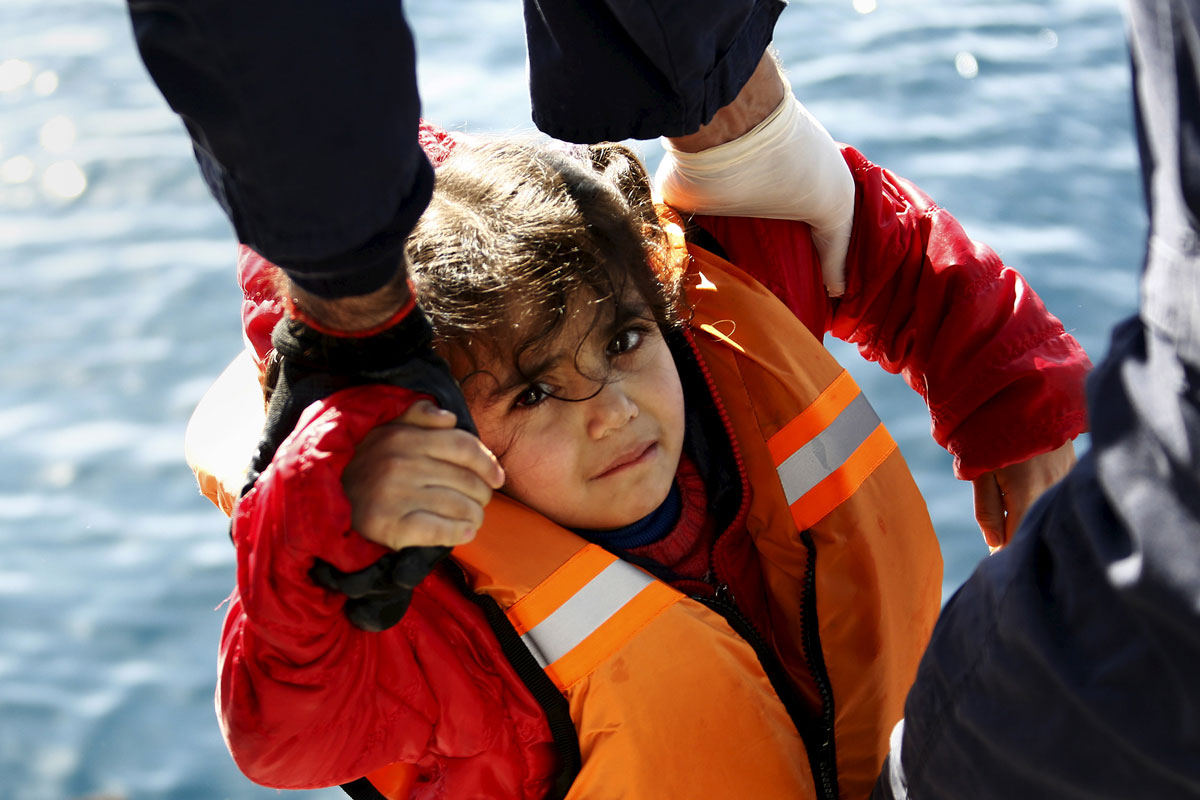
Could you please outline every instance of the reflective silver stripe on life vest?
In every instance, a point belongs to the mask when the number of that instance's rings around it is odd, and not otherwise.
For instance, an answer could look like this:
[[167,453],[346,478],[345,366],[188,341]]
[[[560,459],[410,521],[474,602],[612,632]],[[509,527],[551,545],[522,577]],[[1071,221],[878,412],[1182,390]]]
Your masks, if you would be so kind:
[[628,563],[618,559],[601,571],[557,609],[521,637],[530,651],[543,669],[568,653],[602,625],[655,579]]
[[865,395],[859,393],[823,431],[786,459],[777,469],[789,506],[834,472],[854,453],[880,424],[880,419],[869,403]]

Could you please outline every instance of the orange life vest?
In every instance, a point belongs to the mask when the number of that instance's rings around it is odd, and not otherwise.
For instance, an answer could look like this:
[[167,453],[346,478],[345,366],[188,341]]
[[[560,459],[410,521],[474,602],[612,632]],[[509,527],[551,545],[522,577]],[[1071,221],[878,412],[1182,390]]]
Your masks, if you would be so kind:
[[[567,798],[721,797],[726,798],[867,798],[876,779],[940,604],[942,562],[925,504],[895,444],[850,376],[773,294],[727,261],[694,247],[686,288],[696,345],[735,437],[750,495],[744,541],[734,544],[733,557],[754,560],[760,570],[771,627],[768,648],[801,694],[800,709],[784,707],[753,647],[730,626],[737,616],[688,597],[507,497],[495,496],[476,539],[453,550],[474,591],[493,597],[568,703],[583,761]],[[369,775],[375,786],[402,785],[406,767],[398,764]]]
[[[692,599],[505,496],[494,496],[476,539],[453,551],[473,590],[494,599],[567,701],[583,759],[567,797],[867,798],[940,605],[941,557],[924,502],[894,442],[846,371],[771,292],[725,260],[692,246],[686,289],[695,344],[733,438],[747,489],[745,531],[736,542],[717,542],[734,568],[757,569],[765,597],[733,601],[764,603],[771,631],[762,631],[763,662],[731,608]],[[397,763],[366,776],[387,798],[405,798],[415,772]],[[786,707],[764,664],[779,663],[795,699]]]

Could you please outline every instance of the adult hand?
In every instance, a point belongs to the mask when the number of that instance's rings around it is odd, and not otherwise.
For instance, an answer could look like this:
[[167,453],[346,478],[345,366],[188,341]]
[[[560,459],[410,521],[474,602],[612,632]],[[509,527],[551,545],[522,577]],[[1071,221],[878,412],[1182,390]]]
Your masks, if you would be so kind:
[[1044,491],[1067,474],[1076,461],[1073,443],[1069,441],[1057,449],[982,475],[973,480],[975,516],[988,546],[994,552],[1007,545],[1025,513]]
[[372,430],[357,448],[342,477],[343,488],[351,504],[353,528],[366,538],[395,550],[412,546],[439,545],[452,547],[471,540],[482,523],[484,506],[491,500],[492,491],[501,487],[506,477],[495,456],[472,434],[455,428],[456,416],[427,401],[418,401],[395,421]]
[[845,260],[853,224],[855,184],[840,149],[821,123],[792,95],[790,87],[770,57],[766,56],[734,102],[720,110],[714,120],[695,134],[666,141],[666,151],[654,180],[663,200],[680,211],[725,216],[789,219],[809,223],[820,258],[823,281],[830,296],[837,297],[845,292]]

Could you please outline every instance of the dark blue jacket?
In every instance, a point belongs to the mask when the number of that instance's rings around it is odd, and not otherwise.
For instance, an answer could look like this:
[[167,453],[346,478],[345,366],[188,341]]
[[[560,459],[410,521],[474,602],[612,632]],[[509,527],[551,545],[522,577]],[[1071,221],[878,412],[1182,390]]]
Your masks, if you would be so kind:
[[1089,798],[1200,798],[1200,240],[1196,226],[1200,200],[1200,1],[1136,0],[1129,9],[1139,139],[1151,225],[1139,315],[1117,326],[1108,355],[1088,382],[1093,447],[1072,472],[1032,509],[1008,548],[984,562],[947,604],[935,629],[875,794],[876,798]]

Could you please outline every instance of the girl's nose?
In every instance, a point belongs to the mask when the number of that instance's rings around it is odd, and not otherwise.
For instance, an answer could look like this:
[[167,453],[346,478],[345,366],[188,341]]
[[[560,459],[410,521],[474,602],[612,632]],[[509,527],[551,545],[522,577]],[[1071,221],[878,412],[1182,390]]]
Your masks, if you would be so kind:
[[589,436],[594,439],[600,439],[619,429],[638,416],[638,406],[622,388],[619,382],[606,384],[597,395],[586,402],[588,409],[587,423]]

